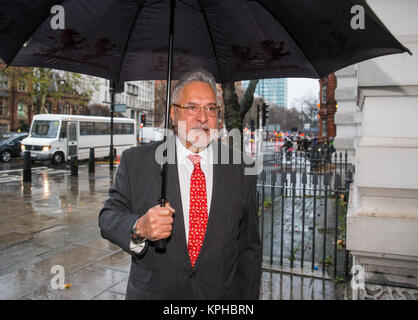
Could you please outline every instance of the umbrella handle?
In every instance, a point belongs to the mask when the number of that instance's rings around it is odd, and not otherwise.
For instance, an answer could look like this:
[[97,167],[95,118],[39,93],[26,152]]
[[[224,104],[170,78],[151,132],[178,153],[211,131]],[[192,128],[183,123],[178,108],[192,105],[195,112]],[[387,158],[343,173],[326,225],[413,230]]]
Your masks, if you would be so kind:
[[[161,252],[165,252],[166,250],[166,239],[162,239],[155,242],[155,247],[156,251]],[[160,207],[165,207],[167,200],[166,198],[161,198],[159,199]]]

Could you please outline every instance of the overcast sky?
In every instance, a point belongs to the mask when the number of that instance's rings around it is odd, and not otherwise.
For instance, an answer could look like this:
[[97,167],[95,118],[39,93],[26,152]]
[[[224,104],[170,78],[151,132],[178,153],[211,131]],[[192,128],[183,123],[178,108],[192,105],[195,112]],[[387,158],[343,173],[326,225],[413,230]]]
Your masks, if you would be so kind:
[[318,79],[300,78],[288,78],[288,106],[289,108],[291,104],[293,99],[303,97],[307,92],[311,91],[311,93],[317,97],[319,94],[319,84]]

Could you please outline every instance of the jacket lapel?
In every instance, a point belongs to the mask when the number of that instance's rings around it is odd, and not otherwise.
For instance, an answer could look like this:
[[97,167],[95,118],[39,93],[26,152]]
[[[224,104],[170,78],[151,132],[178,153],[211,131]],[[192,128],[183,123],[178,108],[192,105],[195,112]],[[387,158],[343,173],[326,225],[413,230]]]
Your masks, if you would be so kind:
[[[221,215],[223,214],[224,201],[228,200],[224,197],[225,189],[228,184],[228,165],[222,165],[220,159],[219,152],[214,152],[214,156],[218,157],[218,161],[213,164],[213,177],[212,194],[211,203],[208,220],[207,227],[202,247],[196,262],[195,267],[199,265],[200,256],[205,253],[207,245],[209,247],[211,242],[216,240],[216,236],[219,223],[222,223],[222,219]],[[218,149],[218,143],[214,143],[213,147]]]
[[[186,256],[185,260],[190,263],[188,259],[188,255],[187,244],[185,236],[184,216],[183,212],[183,208],[180,189],[178,172],[177,163],[177,156],[175,153],[175,164],[167,164],[167,198],[172,208],[173,208],[177,211],[174,214],[172,235],[171,236],[171,240],[174,247],[182,248],[183,252]],[[174,139],[174,143],[173,141],[170,142],[175,144],[175,136],[168,138],[170,139]],[[174,152],[176,153],[176,148],[174,147]],[[172,148],[171,151],[173,152]]]

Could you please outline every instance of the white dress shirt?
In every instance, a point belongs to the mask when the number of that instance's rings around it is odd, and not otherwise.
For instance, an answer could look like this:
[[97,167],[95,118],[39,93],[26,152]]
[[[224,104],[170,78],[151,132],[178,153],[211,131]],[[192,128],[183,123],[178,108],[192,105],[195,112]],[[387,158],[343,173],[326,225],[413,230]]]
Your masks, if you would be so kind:
[[[176,136],[177,165],[183,210],[184,221],[186,236],[186,242],[188,241],[189,225],[190,192],[190,187],[191,177],[194,167],[188,156],[196,154],[186,148]],[[207,200],[208,216],[209,216],[210,207],[212,195],[213,175],[213,158],[212,143],[210,146],[197,154],[202,158],[200,160],[201,168],[205,176],[207,196]]]
[[[177,165],[183,212],[185,231],[186,243],[188,242],[189,226],[190,189],[190,181],[194,166],[187,156],[196,154],[187,149],[180,141],[176,135],[176,143]],[[212,195],[213,181],[213,152],[212,143],[207,148],[197,154],[202,158],[200,160],[201,168],[205,176],[207,195],[207,199],[208,217],[209,215]],[[136,244],[131,241],[130,248],[134,253],[139,253],[145,248],[145,243]]]

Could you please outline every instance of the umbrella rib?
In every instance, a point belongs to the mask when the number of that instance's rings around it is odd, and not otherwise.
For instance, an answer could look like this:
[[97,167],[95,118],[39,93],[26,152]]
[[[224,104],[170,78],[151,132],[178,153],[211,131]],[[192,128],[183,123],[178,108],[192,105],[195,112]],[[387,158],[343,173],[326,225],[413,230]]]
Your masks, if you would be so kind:
[[136,22],[145,2],[145,0],[138,8],[135,14],[135,16],[133,22],[129,31],[128,37],[126,42],[125,45],[122,55],[119,69],[119,73],[117,79],[117,83],[119,84],[123,66],[124,61],[128,48],[132,35],[134,29],[136,25]]
[[216,50],[216,46],[215,46],[213,37],[211,31],[204,8],[201,2],[201,0],[198,0],[199,6],[200,4],[201,9],[208,32],[211,43],[212,46],[214,51],[215,57],[215,62],[216,66],[219,76],[220,81],[222,82],[223,77],[222,76],[217,62],[218,60],[218,56]]
[[298,47],[306,58],[317,74],[319,78],[321,78],[323,77],[320,72],[319,73],[316,67],[313,63],[312,61],[303,49],[299,44],[297,40],[291,35],[285,25],[282,24],[267,8],[258,0],[255,1],[260,4],[266,11],[270,13],[272,17],[274,17],[287,33],[292,40],[296,43]]

